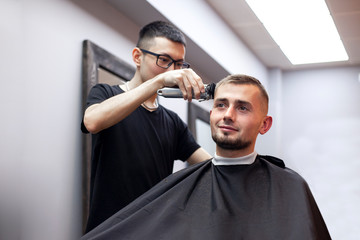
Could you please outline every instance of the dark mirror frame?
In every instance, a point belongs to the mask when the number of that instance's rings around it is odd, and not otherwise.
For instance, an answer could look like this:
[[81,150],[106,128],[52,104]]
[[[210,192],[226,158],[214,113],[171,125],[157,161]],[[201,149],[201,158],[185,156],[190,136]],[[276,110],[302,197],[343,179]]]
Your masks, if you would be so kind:
[[[86,99],[91,88],[99,82],[98,75],[98,69],[100,68],[113,74],[125,81],[130,81],[135,72],[135,68],[109,52],[88,40],[84,40],[83,43],[82,68],[82,113],[84,113],[86,108]],[[85,231],[89,210],[90,183],[91,163],[91,134],[82,134],[82,221],[83,231]]]
[[193,103],[188,103],[188,127],[191,132],[196,140],[199,140],[197,139],[196,126],[196,119],[199,119],[210,125],[210,112]]

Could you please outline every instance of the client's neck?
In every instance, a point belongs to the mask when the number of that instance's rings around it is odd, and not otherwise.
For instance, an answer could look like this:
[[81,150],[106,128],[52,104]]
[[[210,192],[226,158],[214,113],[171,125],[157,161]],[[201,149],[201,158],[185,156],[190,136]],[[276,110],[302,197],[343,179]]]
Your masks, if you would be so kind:
[[239,149],[233,150],[221,148],[218,146],[216,146],[216,155],[226,158],[237,158],[246,156],[254,152],[254,149],[245,149],[237,150]]

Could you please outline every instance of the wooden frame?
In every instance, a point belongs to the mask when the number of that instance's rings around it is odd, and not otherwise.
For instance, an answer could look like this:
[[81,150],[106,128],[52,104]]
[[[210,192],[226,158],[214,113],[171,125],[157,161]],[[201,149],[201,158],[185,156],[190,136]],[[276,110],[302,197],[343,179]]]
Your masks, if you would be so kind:
[[204,109],[193,103],[188,103],[188,127],[191,132],[196,140],[197,140],[196,125],[196,119],[199,119],[205,122],[206,123],[210,124],[210,113]]
[[[99,69],[103,70],[120,78],[119,81],[130,81],[135,72],[135,68],[109,52],[88,40],[84,40],[83,43],[82,70],[82,113],[84,113],[86,106],[86,99],[91,88],[99,82]],[[83,134],[82,139],[82,219],[83,231],[85,231],[89,210],[90,183],[91,163],[91,134]]]

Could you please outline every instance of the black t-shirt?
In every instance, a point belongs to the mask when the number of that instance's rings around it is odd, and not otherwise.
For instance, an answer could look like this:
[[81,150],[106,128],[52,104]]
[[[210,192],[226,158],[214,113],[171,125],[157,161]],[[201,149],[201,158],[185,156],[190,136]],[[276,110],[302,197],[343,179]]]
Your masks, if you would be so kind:
[[[174,160],[179,159],[185,161],[199,146],[194,139],[184,122],[173,112],[165,108],[160,105],[158,109],[152,112],[148,111],[140,106],[134,112],[117,124],[96,134],[92,135],[91,183],[90,210],[87,231],[92,229],[152,187],[172,172]],[[123,92],[119,86],[111,86],[104,84],[97,84],[89,93],[87,105],[103,102],[102,101]],[[85,128],[82,123],[82,129],[86,132]]]

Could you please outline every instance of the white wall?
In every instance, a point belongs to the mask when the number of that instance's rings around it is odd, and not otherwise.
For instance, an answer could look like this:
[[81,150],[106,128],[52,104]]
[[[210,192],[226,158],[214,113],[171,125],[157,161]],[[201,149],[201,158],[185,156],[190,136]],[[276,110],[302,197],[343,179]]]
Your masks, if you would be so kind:
[[256,150],[259,154],[277,156],[282,156],[282,144],[281,140],[282,138],[281,134],[282,128],[282,104],[283,100],[282,96],[283,92],[282,85],[282,71],[279,69],[272,69],[268,71],[268,79],[266,89],[268,93],[269,97],[269,110],[268,115],[272,116],[273,120],[272,125],[270,129],[266,134],[258,136],[256,144]]
[[333,239],[341,239],[354,240],[359,238],[360,234],[359,228],[360,224],[360,179],[359,175],[360,171],[360,83],[359,78],[360,66],[344,68],[319,69],[303,71],[283,72],[282,77],[282,113],[281,148],[282,156],[288,165],[301,174],[308,182],[316,199]]
[[[0,5],[0,29],[1,33],[0,56],[1,66],[0,70],[1,80],[0,94],[1,114],[0,123],[2,130],[0,141],[0,239],[16,239],[14,235],[18,235],[22,239],[35,240],[50,239],[54,240],[77,239],[81,234],[81,134],[80,130],[81,114],[81,76],[82,40],[88,39],[116,54],[126,61],[131,62],[131,50],[137,37],[138,27],[103,1],[25,0],[1,0]],[[21,225],[14,225],[14,220],[22,220]],[[21,218],[17,216],[15,209],[21,214]]]

